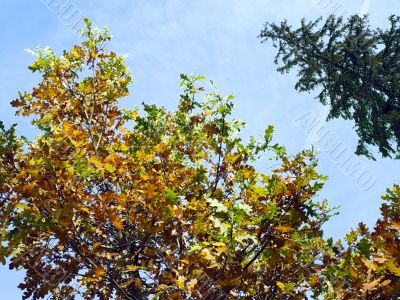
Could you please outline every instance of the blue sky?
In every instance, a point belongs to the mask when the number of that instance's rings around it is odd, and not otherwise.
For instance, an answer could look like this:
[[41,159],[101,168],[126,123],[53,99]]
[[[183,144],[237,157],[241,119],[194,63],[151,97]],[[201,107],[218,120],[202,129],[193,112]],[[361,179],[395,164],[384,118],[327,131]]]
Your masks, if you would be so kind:
[[[8,103],[16,97],[18,90],[30,90],[40,78],[26,69],[33,59],[24,49],[39,46],[49,46],[58,52],[79,42],[79,36],[73,31],[65,13],[57,5],[68,5],[77,16],[87,16],[98,26],[109,25],[114,38],[109,46],[121,54],[129,54],[127,61],[135,80],[131,88],[131,95],[121,104],[130,107],[144,102],[160,104],[172,109],[177,104],[179,93],[179,73],[194,73],[203,75],[215,81],[222,93],[235,94],[236,116],[249,124],[243,134],[261,137],[267,124],[275,125],[274,141],[285,145],[291,154],[311,145],[321,148],[320,159],[320,171],[330,177],[319,197],[328,199],[331,205],[340,205],[339,214],[326,225],[326,235],[338,238],[361,221],[373,226],[379,212],[380,197],[388,187],[399,181],[396,175],[400,163],[387,159],[372,161],[352,155],[357,139],[352,122],[339,120],[325,123],[326,111],[314,98],[317,92],[300,94],[294,90],[296,78],[294,73],[282,75],[275,71],[276,67],[273,63],[274,50],[270,44],[260,44],[260,40],[256,38],[265,22],[287,20],[297,26],[301,18],[314,19],[320,16],[326,16],[334,10],[343,15],[369,13],[373,26],[386,26],[388,15],[399,14],[400,4],[397,0],[353,0],[297,0],[276,1],[260,0],[205,0],[199,1],[177,0],[99,0],[95,1],[59,0],[3,0],[0,12],[0,22],[3,29],[0,38],[0,119],[7,124],[19,123],[19,133],[33,137],[35,133],[27,121],[14,116],[14,111]],[[10,271],[4,266],[0,266],[0,300],[21,299],[21,292],[15,287],[24,274]],[[308,133],[309,121],[320,120],[317,129]],[[360,167],[360,174],[353,174],[347,164]],[[268,167],[269,161],[258,162],[260,168]]]

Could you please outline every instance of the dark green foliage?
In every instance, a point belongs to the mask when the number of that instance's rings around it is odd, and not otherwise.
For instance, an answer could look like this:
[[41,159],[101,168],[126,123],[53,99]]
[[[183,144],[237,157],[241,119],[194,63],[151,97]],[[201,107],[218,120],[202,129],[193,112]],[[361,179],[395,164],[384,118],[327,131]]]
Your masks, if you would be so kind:
[[278,70],[282,73],[287,72],[295,67],[298,72],[298,81],[295,88],[299,91],[310,91],[318,88],[319,93],[317,97],[322,104],[331,106],[327,120],[341,117],[354,120],[355,128],[359,138],[356,154],[373,158],[368,145],[377,146],[383,157],[389,157],[400,158],[400,26],[400,17],[390,16],[388,29],[371,29],[368,17],[352,16],[346,20],[331,16],[324,21],[320,18],[312,22],[307,22],[303,19],[299,28],[294,29],[285,21],[278,25],[273,23],[267,23],[259,36],[263,42],[271,39],[278,50],[274,63],[279,64]]

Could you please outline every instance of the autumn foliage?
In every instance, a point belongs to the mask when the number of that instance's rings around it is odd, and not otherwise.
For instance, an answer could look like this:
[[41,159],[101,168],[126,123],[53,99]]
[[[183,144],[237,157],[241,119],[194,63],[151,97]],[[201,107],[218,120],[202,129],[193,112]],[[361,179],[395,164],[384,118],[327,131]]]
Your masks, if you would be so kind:
[[[87,29],[82,32],[85,41],[59,56],[49,49],[38,49],[31,70],[42,74],[42,81],[30,92],[21,93],[12,103],[19,115],[33,117],[32,123],[41,133],[32,141],[17,136],[14,128],[0,127],[0,261],[13,269],[26,270],[25,280],[19,286],[24,292],[24,299],[38,299],[48,296],[52,299],[143,299],[302,299],[321,296],[326,299],[388,299],[397,295],[400,288],[399,207],[400,188],[396,186],[386,196],[388,203],[382,206],[382,218],[372,233],[362,225],[347,236],[347,245],[324,238],[321,227],[333,213],[325,201],[320,203],[314,199],[326,178],[318,174],[315,153],[307,150],[293,156],[287,155],[284,147],[271,143],[273,128],[268,126],[262,139],[245,142],[239,133],[245,123],[232,118],[233,97],[221,95],[212,83],[201,77],[181,75],[182,93],[176,110],[171,112],[161,107],[144,104],[142,109],[122,110],[117,101],[127,96],[132,78],[123,58],[105,48],[105,44],[110,38],[108,31],[95,28],[87,20]],[[260,173],[253,167],[256,160],[268,165],[268,172]]]

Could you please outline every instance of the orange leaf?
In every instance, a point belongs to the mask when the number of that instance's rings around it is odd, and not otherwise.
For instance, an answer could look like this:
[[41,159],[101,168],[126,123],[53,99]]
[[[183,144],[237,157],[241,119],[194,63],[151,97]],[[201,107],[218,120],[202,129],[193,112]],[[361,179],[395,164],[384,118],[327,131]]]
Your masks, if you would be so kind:
[[122,222],[115,213],[110,213],[110,217],[109,215],[110,220],[114,226],[117,230],[121,230],[123,228],[123,224]]
[[371,282],[363,284],[363,287],[365,291],[370,291],[374,289],[379,283],[382,280],[379,278]]
[[93,247],[93,250],[95,250],[102,244],[99,242],[95,242],[92,247]]
[[106,272],[107,271],[103,268],[105,267],[99,266],[97,267],[96,267],[94,271],[95,271],[95,276],[98,277],[102,277]]
[[19,107],[24,106],[24,102],[20,101],[16,99],[17,100],[14,100],[10,102],[13,107]]

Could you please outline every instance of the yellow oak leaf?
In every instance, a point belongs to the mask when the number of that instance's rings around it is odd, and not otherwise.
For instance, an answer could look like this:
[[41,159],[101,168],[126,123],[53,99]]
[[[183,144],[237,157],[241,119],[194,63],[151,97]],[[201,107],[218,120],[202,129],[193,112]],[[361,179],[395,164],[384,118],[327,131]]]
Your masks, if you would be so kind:
[[364,264],[367,268],[375,271],[377,267],[374,263],[367,259],[364,259],[362,260]]
[[200,255],[204,257],[208,262],[209,260],[209,264],[208,268],[212,268],[218,265],[217,261],[216,263],[216,258],[210,253],[209,249],[205,248],[200,252]]
[[142,267],[140,266],[132,265],[127,265],[126,268],[127,269],[123,272],[133,272],[138,270]]
[[98,277],[102,277],[106,272],[105,268],[101,266],[97,266],[94,271],[95,272],[95,276]]
[[284,291],[285,289],[285,284],[279,281],[276,282],[278,283],[276,283],[278,287],[281,291]]
[[174,280],[178,287],[183,290],[184,288],[185,290],[185,281],[186,277],[182,276],[178,276],[178,278]]
[[187,289],[190,295],[192,295],[195,291],[195,287],[197,284],[197,279],[195,278],[191,280],[190,280],[187,285]]
[[295,229],[291,227],[287,226],[282,226],[278,225],[280,226],[275,226],[274,229],[281,232],[286,233],[292,232],[296,230]]

